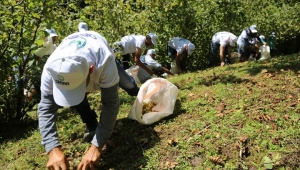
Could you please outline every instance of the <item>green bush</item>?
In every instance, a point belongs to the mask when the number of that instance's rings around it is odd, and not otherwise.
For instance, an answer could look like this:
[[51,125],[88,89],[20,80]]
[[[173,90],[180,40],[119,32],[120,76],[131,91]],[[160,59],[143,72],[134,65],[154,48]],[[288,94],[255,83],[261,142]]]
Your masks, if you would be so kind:
[[[277,47],[280,52],[294,52],[299,49],[300,11],[300,5],[298,1],[284,0],[268,0],[262,1],[256,0],[252,1],[242,0],[238,1],[228,0],[212,0],[202,1],[188,0],[186,1],[174,0],[167,1],[163,0],[143,1],[139,0],[120,0],[100,1],[84,0],[86,1],[67,0],[45,0],[41,1],[35,0],[11,0],[3,1],[0,9],[1,20],[0,31],[0,61],[1,65],[0,72],[1,84],[0,88],[1,92],[0,99],[0,123],[7,122],[12,119],[22,119],[26,114],[26,109],[27,105],[24,101],[23,88],[28,88],[30,85],[32,74],[38,74],[29,70],[35,70],[37,66],[28,64],[33,60],[32,54],[35,49],[42,44],[44,35],[44,28],[54,28],[59,36],[59,41],[69,34],[77,30],[77,24],[81,21],[86,21],[89,25],[90,29],[100,32],[111,43],[118,41],[121,37],[132,33],[143,34],[150,32],[155,32],[159,37],[158,45],[155,47],[158,52],[158,59],[162,62],[168,62],[169,60],[166,55],[166,45],[169,39],[178,36],[191,40],[196,45],[196,49],[193,55],[189,57],[188,67],[190,71],[200,70],[206,67],[210,49],[211,38],[214,33],[220,31],[229,31],[239,36],[242,30],[253,24],[257,25],[261,34],[266,36],[275,30],[278,42]],[[16,84],[17,80],[25,80],[19,82],[18,87]],[[17,55],[18,59],[14,59]]]

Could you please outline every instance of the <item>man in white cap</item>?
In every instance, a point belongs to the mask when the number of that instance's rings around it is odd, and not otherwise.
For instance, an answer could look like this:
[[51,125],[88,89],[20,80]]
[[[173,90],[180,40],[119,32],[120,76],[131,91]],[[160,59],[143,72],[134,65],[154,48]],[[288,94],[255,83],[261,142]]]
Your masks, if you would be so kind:
[[177,37],[173,37],[168,43],[167,53],[169,57],[170,58],[175,59],[176,65],[178,67],[179,73],[180,75],[185,69],[185,63],[188,55],[190,55],[194,52],[195,48],[195,45],[188,40],[183,38]]
[[258,31],[256,25],[251,25],[250,27],[242,31],[242,32],[238,38],[237,42],[238,48],[238,53],[240,53],[241,54],[240,59],[241,62],[248,60],[252,51],[256,51],[258,50],[255,50],[259,48],[257,44],[256,45],[257,40],[262,43],[265,44],[266,44],[259,36]]
[[86,92],[101,90],[101,100],[102,104],[101,109],[100,121],[97,126],[96,133],[93,138],[91,145],[78,166],[78,170],[89,169],[94,169],[99,163],[102,148],[111,135],[113,131],[119,109],[119,100],[118,89],[119,77],[114,54],[104,37],[93,31],[88,31],[84,32],[76,32],[66,37],[48,59],[43,69],[41,81],[41,100],[38,106],[38,114],[39,127],[42,138],[42,143],[45,147],[48,155],[47,169],[60,169],[64,170],[69,169],[69,164],[67,159],[61,148],[56,127],[57,113],[58,106],[74,106],[79,104],[83,101]]
[[145,36],[141,35],[129,35],[122,37],[120,42],[116,42],[115,41],[114,46],[117,47],[122,56],[122,63],[123,67],[125,70],[129,68],[131,66],[129,65],[130,59],[130,54],[132,54],[135,63],[141,68],[142,68],[152,75],[153,73],[153,71],[149,69],[140,61],[140,57],[142,53],[142,50],[146,47],[153,46],[157,44],[157,35],[153,33],[150,33]]
[[[232,48],[236,44],[237,38],[235,35],[229,32],[223,31],[225,32],[218,32],[214,34],[212,38],[211,49],[211,53],[209,61],[209,66],[211,67],[215,65],[215,59],[218,54],[219,49],[220,50],[219,54],[220,56],[221,66],[225,66],[225,64],[230,64],[230,60]],[[228,57],[225,56],[227,55]]]
[[[141,62],[148,68],[152,70],[159,71],[163,71],[168,74],[173,75],[173,73],[168,70],[168,69],[164,67],[155,60],[156,53],[155,49],[149,49],[147,52],[147,54],[140,57]],[[141,83],[143,83],[149,79],[151,79],[151,75],[145,70],[143,68],[139,68],[138,71],[137,76]]]

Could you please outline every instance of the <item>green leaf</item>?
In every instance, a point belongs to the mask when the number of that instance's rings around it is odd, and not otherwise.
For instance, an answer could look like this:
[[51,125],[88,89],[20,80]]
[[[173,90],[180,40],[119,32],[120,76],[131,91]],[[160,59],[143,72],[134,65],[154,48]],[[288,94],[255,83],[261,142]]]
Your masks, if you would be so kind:
[[264,158],[263,156],[264,167],[267,169],[273,169],[273,163],[271,159],[267,156],[265,156]]
[[40,19],[40,15],[37,13],[32,13],[32,15],[35,19],[36,18]]

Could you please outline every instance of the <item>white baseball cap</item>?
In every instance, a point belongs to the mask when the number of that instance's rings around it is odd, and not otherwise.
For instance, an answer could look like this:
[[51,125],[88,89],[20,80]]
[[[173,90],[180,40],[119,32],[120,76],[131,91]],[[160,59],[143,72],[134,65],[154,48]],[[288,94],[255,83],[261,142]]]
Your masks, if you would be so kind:
[[195,45],[192,43],[188,43],[188,47],[187,51],[188,55],[191,55],[195,49]]
[[83,22],[80,22],[78,26],[78,30],[81,32],[82,31],[88,31],[88,27],[87,23]]
[[51,28],[52,29],[47,29],[45,30],[49,35],[51,38],[57,36],[55,29]]
[[256,25],[252,25],[251,24],[250,29],[252,33],[257,33],[258,32],[257,27]]
[[74,56],[70,56],[58,58],[52,61],[48,64],[47,71],[51,75],[53,82],[53,96],[56,103],[61,106],[73,106],[77,105],[83,101],[86,91],[86,79],[88,75],[89,71],[89,66],[88,61],[85,57],[79,56]]
[[154,54],[156,55],[156,53],[155,49],[150,49],[147,51],[147,55]]
[[157,44],[157,40],[158,36],[154,33],[149,33],[148,35],[151,39],[152,44],[155,45]]
[[235,46],[237,41],[237,38],[234,34],[233,36],[230,36],[230,43],[229,41],[230,46]]

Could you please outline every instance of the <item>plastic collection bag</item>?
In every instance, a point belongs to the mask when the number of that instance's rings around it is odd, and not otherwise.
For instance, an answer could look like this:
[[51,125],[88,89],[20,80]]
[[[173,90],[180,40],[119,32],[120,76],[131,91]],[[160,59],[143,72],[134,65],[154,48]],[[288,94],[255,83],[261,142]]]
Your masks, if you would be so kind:
[[179,74],[179,70],[177,66],[176,67],[176,62],[174,61],[172,62],[171,63],[171,67],[170,71],[174,74]]
[[[171,115],[173,112],[177,96],[179,92],[179,89],[173,84],[167,80],[162,78],[154,78],[147,80],[140,88],[140,90],[134,103],[131,108],[129,115],[128,113],[128,118],[135,120],[142,124],[146,124],[148,125],[156,122],[167,116]],[[146,104],[151,104],[149,103],[154,103],[156,104],[152,109],[151,111],[144,114],[145,115],[142,114],[143,110],[143,105]]]
[[270,47],[267,45],[264,45],[260,46],[261,57],[260,60],[262,60],[267,59],[271,57],[270,52]]
[[137,75],[138,74],[139,66],[134,65],[134,66],[131,67],[125,70],[128,75],[134,78],[136,84],[140,84],[141,83]]

